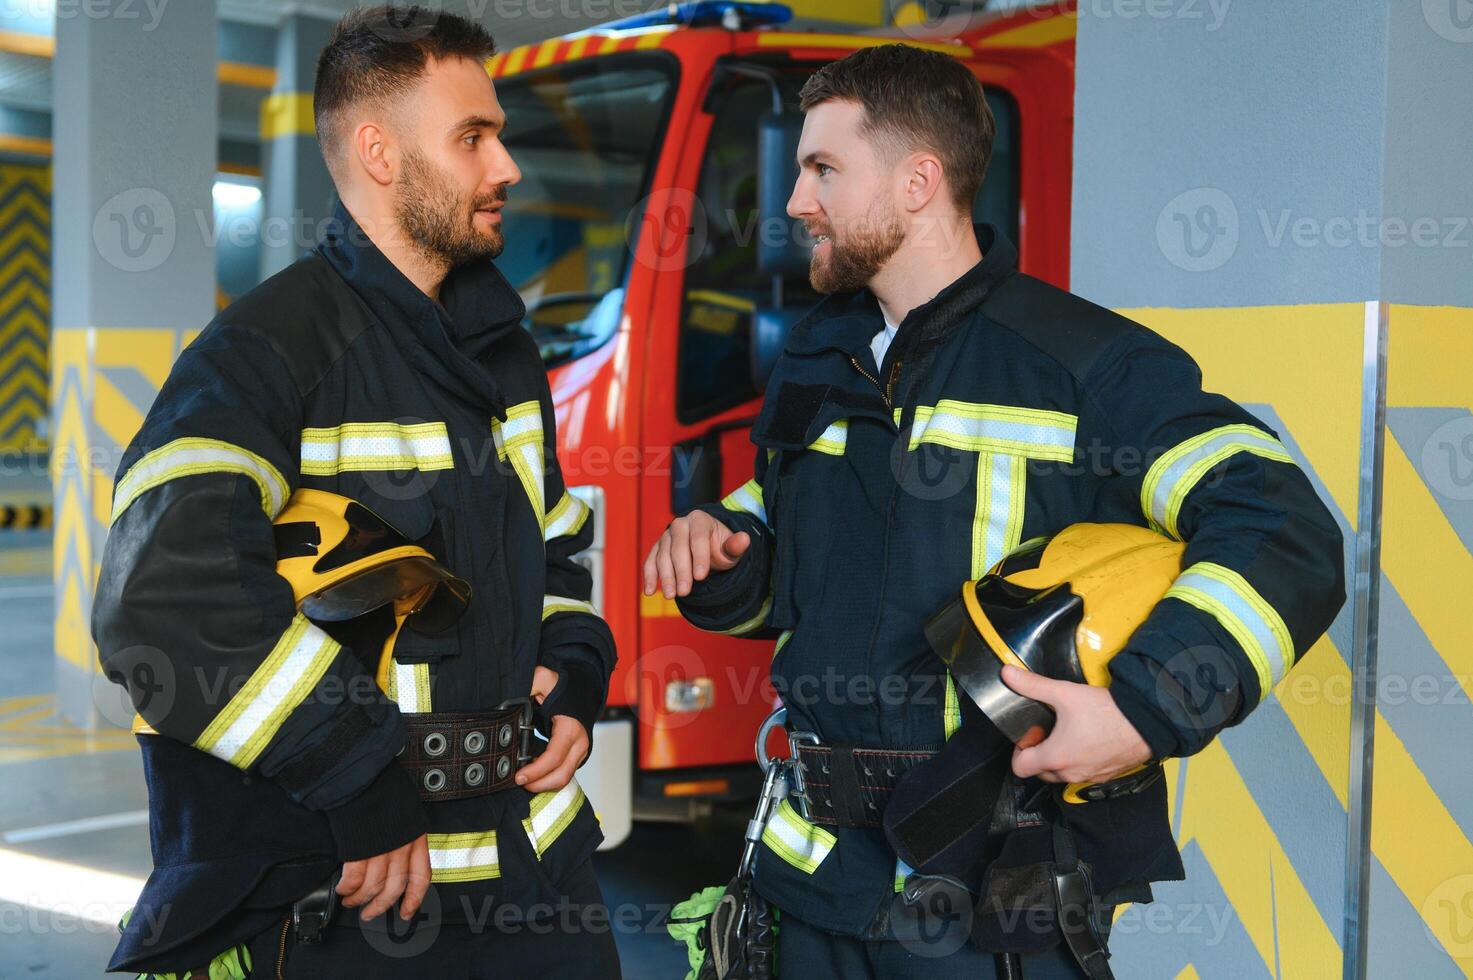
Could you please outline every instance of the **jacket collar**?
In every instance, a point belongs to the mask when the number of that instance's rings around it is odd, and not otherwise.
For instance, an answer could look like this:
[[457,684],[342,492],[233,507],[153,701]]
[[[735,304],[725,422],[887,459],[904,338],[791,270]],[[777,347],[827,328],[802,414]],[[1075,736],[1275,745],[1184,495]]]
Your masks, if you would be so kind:
[[[973,227],[984,258],[929,301],[911,310],[899,325],[894,343],[899,345],[903,336],[908,344],[912,336],[927,325],[941,323],[946,330],[963,315],[980,303],[996,284],[1016,270],[1017,251],[1005,235],[992,224],[978,224]],[[883,321],[877,298],[867,288],[854,292],[833,294],[825,298],[793,327],[785,350],[794,354],[809,354],[834,348],[855,356],[867,348]]]
[[521,298],[490,260],[470,261],[451,270],[441,287],[439,302],[426,295],[382,253],[339,200],[327,231],[316,249],[392,332],[408,328],[421,343],[437,355],[447,355],[452,346],[465,356],[475,357],[512,330],[518,328],[526,310]]
[[330,224],[316,250],[366,304],[390,335],[401,344],[411,362],[445,388],[467,402],[485,407],[500,417],[505,416],[505,397],[482,357],[497,342],[519,328],[525,312],[522,299],[490,260],[468,262],[451,270],[442,286],[438,303],[425,294],[382,253],[339,201]]

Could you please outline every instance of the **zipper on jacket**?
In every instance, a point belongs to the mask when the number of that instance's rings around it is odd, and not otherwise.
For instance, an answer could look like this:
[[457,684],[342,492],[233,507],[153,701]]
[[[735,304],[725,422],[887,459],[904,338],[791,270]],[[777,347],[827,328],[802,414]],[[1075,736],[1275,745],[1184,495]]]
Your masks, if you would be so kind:
[[849,359],[854,368],[872,383],[880,393],[887,407],[893,409],[890,393],[886,386],[881,385],[878,379],[863,368],[855,356],[851,355]]
[[889,373],[884,390],[884,394],[887,405],[893,406],[893,400],[894,390],[898,380],[902,363],[901,359],[897,357]]

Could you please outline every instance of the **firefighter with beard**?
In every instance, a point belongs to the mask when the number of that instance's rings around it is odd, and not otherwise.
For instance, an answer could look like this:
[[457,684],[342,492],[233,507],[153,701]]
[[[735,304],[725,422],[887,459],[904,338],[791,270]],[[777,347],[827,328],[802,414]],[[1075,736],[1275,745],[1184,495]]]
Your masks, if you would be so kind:
[[[120,465],[92,624],[104,672],[131,687],[149,790],[154,867],[108,968],[158,974],[279,977],[486,976],[510,972],[605,979],[620,971],[591,857],[602,833],[573,773],[586,758],[615,657],[611,632],[590,604],[591,575],[571,557],[591,542],[589,509],[566,491],[556,457],[553,407],[537,346],[522,326],[524,303],[491,261],[503,250],[500,210],[521,174],[498,137],[506,121],[484,64],[495,44],[483,27],[437,11],[375,7],[345,16],[318,61],[313,104],[317,135],[340,200],[328,235],[306,256],[227,308],[183,351]],[[439,562],[470,594],[464,615],[438,632],[397,620],[393,603],[339,622],[314,618],[276,564],[315,555],[314,574],[329,574],[400,538]],[[321,501],[337,501],[330,523],[353,531],[333,542],[310,520],[272,524],[284,511],[324,513]],[[295,503],[315,491],[316,511]]]
[[[776,640],[771,670],[800,768],[762,834],[753,885],[777,911],[777,968],[783,977],[1107,977],[1110,912],[1118,903],[1150,901],[1152,882],[1184,877],[1169,823],[1159,760],[1199,752],[1225,726],[1241,723],[1329,625],[1344,600],[1342,534],[1275,432],[1228,398],[1202,391],[1200,370],[1186,353],[1140,325],[1017,271],[1017,251],[997,227],[972,224],[972,207],[990,156],[994,125],[978,80],[953,57],[900,44],[865,48],[818,70],[803,87],[799,174],[787,210],[814,234],[811,284],[827,297],[791,330],[753,429],[755,477],[721,501],[672,521],[644,563],[644,593],[675,598],[685,618],[703,629]],[[1001,680],[1057,720],[1038,744],[1004,742],[993,784],[963,783],[945,768],[956,745],[987,744],[989,717],[928,642],[926,624],[1005,558],[1024,564],[1072,525],[1111,525],[1184,544],[1178,571],[1110,662],[1108,683],[1086,684],[1003,666]],[[1067,784],[1103,784],[1109,792],[1074,798]]]

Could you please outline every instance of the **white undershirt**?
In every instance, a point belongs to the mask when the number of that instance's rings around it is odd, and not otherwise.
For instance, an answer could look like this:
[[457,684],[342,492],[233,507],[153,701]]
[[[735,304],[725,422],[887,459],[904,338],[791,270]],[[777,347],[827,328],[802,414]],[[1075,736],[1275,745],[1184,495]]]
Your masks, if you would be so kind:
[[886,316],[884,328],[875,335],[871,342],[871,346],[876,366],[881,366],[886,353],[897,332],[898,324],[892,324]]

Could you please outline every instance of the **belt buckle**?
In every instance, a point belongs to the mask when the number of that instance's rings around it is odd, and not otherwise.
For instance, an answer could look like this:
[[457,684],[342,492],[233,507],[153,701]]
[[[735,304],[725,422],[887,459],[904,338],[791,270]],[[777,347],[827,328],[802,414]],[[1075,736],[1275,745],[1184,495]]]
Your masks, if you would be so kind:
[[531,741],[535,730],[534,715],[534,704],[530,697],[519,697],[503,701],[498,707],[498,711],[519,708],[520,712],[517,720],[518,752],[516,761],[518,769],[532,760]]
[[798,801],[799,812],[805,821],[812,822],[812,818],[803,775],[804,767],[798,753],[798,746],[801,741],[817,747],[821,742],[819,736],[813,731],[800,730],[790,732],[788,737],[792,769],[792,786],[790,795]]

